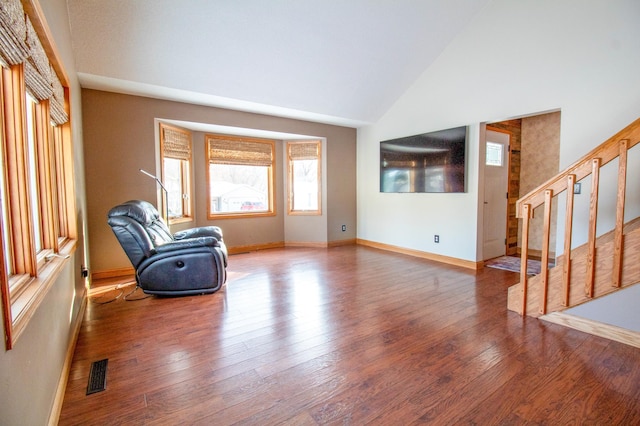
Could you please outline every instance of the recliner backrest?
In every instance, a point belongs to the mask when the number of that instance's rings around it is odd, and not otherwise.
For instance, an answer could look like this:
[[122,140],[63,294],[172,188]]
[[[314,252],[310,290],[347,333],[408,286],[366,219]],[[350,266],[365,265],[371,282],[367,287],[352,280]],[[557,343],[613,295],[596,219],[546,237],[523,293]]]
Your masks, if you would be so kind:
[[131,200],[111,209],[108,214],[108,222],[134,267],[138,266],[140,262],[154,253],[155,247],[174,240],[168,228],[153,205],[143,200]]

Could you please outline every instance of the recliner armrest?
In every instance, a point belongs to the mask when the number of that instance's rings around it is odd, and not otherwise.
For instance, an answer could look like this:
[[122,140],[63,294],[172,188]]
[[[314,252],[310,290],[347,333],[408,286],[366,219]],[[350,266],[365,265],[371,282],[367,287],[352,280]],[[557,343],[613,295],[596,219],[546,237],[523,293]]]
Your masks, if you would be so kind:
[[219,227],[215,226],[207,226],[203,227],[198,227],[176,232],[173,236],[175,240],[182,240],[191,238],[206,237],[215,237],[217,240],[222,241],[222,231]]
[[201,237],[197,238],[191,238],[175,241],[160,245],[155,248],[155,252],[159,254],[171,252],[185,249],[203,247],[219,247],[220,245],[218,241],[215,237]]

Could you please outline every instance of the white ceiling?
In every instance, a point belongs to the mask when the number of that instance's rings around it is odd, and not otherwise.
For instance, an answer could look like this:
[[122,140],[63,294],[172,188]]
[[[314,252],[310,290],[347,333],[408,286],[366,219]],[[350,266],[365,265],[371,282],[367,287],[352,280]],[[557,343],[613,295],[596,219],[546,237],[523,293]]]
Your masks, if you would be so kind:
[[489,0],[84,0],[67,0],[76,66],[82,87],[133,94],[356,127],[377,121],[410,86]]

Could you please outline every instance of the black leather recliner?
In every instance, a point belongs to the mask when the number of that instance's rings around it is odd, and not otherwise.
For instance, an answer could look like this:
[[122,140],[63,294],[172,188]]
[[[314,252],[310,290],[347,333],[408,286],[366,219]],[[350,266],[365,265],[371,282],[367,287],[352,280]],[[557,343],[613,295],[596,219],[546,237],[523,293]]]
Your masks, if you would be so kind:
[[140,200],[132,200],[112,208],[108,214],[108,222],[135,269],[136,281],[145,293],[166,296],[186,295],[212,293],[218,290],[226,282],[227,251],[220,228],[213,226],[194,228],[172,234],[154,206],[148,202]]

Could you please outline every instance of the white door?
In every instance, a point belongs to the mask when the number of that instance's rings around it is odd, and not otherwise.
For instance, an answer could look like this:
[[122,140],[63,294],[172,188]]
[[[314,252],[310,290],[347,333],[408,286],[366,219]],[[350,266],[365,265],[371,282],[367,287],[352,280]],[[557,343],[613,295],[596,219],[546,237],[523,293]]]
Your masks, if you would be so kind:
[[484,260],[506,255],[506,244],[508,204],[507,194],[508,190],[508,164],[509,134],[487,130],[485,143],[486,153],[484,172],[485,181],[484,188],[484,214],[483,227],[484,231],[483,246],[483,256]]

